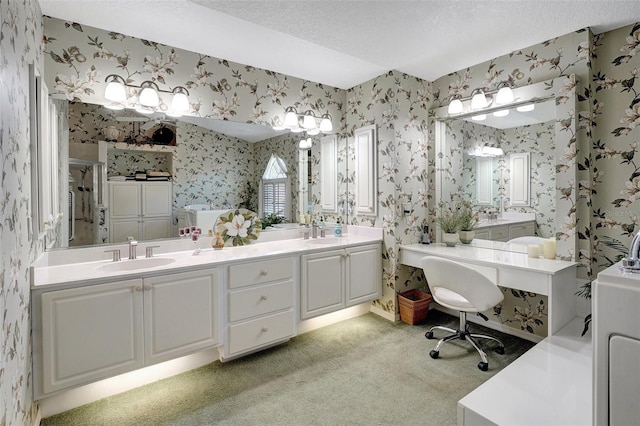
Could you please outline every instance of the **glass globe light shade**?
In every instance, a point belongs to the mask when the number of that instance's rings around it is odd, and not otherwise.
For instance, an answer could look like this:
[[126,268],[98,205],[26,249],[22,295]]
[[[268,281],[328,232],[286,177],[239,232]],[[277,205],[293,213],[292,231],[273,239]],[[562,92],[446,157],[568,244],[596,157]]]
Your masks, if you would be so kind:
[[125,88],[123,84],[119,80],[114,79],[107,83],[104,95],[107,100],[115,102],[121,103],[125,102],[127,98]]
[[514,95],[512,90],[508,87],[504,87],[500,88],[497,94],[495,99],[495,103],[498,105],[503,105],[511,103],[514,101]]
[[459,99],[453,99],[449,105],[448,110],[448,114],[459,114],[463,112],[463,105],[461,100]]
[[159,105],[159,97],[157,92],[151,84],[147,85],[143,85],[139,94],[139,103],[144,106],[154,108]]

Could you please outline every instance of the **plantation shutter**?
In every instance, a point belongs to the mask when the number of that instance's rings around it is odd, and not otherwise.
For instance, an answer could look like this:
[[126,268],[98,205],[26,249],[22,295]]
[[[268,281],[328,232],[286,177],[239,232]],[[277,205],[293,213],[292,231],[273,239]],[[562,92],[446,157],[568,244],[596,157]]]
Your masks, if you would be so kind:
[[263,207],[265,215],[272,214],[284,216],[286,205],[286,179],[270,179],[263,181]]

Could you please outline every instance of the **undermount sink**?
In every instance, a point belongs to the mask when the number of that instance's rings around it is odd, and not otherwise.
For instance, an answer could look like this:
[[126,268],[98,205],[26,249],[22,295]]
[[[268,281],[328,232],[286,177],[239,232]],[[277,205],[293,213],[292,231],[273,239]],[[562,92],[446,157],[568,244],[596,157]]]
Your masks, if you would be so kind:
[[154,257],[150,258],[144,258],[132,260],[127,260],[116,262],[114,262],[100,266],[97,269],[101,271],[109,272],[132,271],[140,269],[144,269],[167,265],[176,261],[174,260],[176,259],[163,257]]

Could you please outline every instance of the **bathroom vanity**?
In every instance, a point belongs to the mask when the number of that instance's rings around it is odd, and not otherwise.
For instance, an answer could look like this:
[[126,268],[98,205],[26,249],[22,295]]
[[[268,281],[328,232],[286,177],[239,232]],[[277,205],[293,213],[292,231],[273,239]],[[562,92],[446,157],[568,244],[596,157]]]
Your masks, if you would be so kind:
[[[369,302],[379,297],[382,290],[381,246],[382,230],[377,228],[348,227],[344,237],[330,237],[304,240],[298,230],[270,232],[266,242],[217,250],[206,248],[194,256],[191,240],[168,240],[158,243],[153,257],[113,262],[103,247],[61,252],[48,252],[32,266],[34,374],[34,396],[39,399],[79,386],[207,349],[217,348],[221,360],[236,358],[286,341],[298,333],[298,327],[309,319]],[[203,247],[210,247],[209,237],[198,242]],[[144,253],[148,243],[139,245],[140,253]],[[109,247],[122,251],[129,247]]]
[[[577,311],[575,294],[576,288],[576,270],[577,266],[575,262],[537,258],[529,258],[526,253],[506,250],[505,244],[497,242],[483,242],[482,246],[466,245],[459,245],[448,247],[442,244],[433,244],[429,245],[415,244],[401,246],[400,263],[421,269],[421,259],[425,256],[437,256],[460,262],[480,272],[501,286],[509,288],[548,296],[549,306],[547,336],[552,335],[576,317]],[[475,321],[487,326],[501,330],[535,342],[540,341],[542,337],[512,329],[502,328],[497,322],[491,321],[487,322],[478,320],[471,316],[468,321]]]

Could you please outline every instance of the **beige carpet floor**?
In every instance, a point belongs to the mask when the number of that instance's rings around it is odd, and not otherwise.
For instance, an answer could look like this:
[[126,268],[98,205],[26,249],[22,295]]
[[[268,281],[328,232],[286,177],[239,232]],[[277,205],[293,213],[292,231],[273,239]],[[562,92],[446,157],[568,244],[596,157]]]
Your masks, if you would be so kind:
[[478,369],[479,356],[467,342],[455,341],[444,345],[437,360],[431,359],[428,354],[438,340],[427,340],[423,333],[434,324],[456,326],[457,318],[431,310],[425,323],[413,326],[403,323],[392,323],[373,314],[368,314],[301,335],[284,344],[237,360],[224,363],[218,362],[65,412],[41,421],[43,426],[106,425],[427,425],[456,425],[456,402],[533,346],[531,342],[473,325],[472,330],[488,333],[501,338],[506,348],[505,356],[494,353],[494,343],[485,343],[489,358],[489,371],[483,372]]

